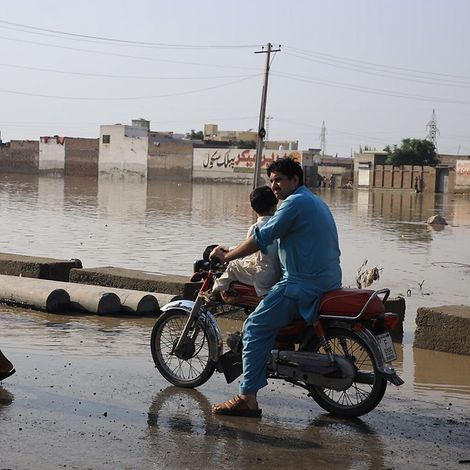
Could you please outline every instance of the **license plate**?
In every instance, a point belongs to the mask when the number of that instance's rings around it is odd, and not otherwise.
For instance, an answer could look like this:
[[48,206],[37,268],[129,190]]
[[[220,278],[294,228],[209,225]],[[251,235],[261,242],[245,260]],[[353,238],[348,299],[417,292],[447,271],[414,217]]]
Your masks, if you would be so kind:
[[388,332],[381,334],[376,336],[379,345],[385,362],[391,362],[397,359],[397,357],[393,342],[389,333]]

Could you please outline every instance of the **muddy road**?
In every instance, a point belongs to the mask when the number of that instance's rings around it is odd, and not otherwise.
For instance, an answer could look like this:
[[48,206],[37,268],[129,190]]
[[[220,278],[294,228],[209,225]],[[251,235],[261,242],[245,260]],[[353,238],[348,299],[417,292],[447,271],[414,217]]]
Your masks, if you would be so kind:
[[160,377],[153,365],[148,345],[153,319],[127,319],[57,315],[0,307],[1,347],[14,363],[18,373],[0,384],[0,469],[137,469],[274,468],[383,469],[400,468],[422,468],[470,469],[470,413],[465,395],[452,398],[442,394],[425,393],[422,389],[415,395],[413,387],[397,388],[390,386],[380,407],[360,420],[341,420],[329,416],[300,390],[279,382],[272,383],[259,395],[264,417],[255,419],[212,416],[210,404],[226,399],[237,391],[237,384],[227,385],[219,374],[197,390],[182,390],[171,386]]

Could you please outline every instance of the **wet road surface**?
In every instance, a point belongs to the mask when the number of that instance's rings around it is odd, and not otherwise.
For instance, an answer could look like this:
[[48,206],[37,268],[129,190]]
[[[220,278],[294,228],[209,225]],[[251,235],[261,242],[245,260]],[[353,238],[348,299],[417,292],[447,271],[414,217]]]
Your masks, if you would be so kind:
[[[382,268],[380,281],[372,287],[390,287],[393,295],[407,296],[403,344],[397,344],[397,369],[406,382],[402,388],[389,387],[379,408],[358,421],[340,421],[329,416],[301,391],[281,383],[271,384],[259,395],[264,417],[260,420],[213,417],[209,405],[227,399],[237,392],[237,384],[227,385],[219,374],[195,392],[170,388],[153,367],[148,346],[153,319],[103,318],[92,316],[49,315],[0,307],[0,347],[13,360],[18,373],[0,385],[0,468],[22,469],[89,468],[95,469],[226,468],[319,468],[338,469],[423,468],[470,469],[470,358],[412,348],[417,307],[468,303],[470,208],[469,196],[400,193],[395,191],[318,191],[332,208],[340,234],[344,286],[354,286],[358,267],[368,258],[369,266]],[[0,250],[20,254],[81,259],[86,267],[113,265],[135,269],[187,275],[207,244],[219,241],[231,245],[240,242],[252,220],[248,186],[170,183],[136,184],[79,179],[60,179],[12,175],[0,176]],[[439,212],[450,224],[438,232],[423,222]],[[227,331],[239,328],[228,323]]]
[[[137,469],[274,468],[382,469],[401,468],[432,468],[461,469],[470,468],[470,411],[464,376],[458,393],[438,391],[432,384],[417,391],[411,386],[400,388],[389,386],[383,401],[376,410],[358,420],[339,420],[328,415],[299,389],[280,382],[273,382],[259,394],[264,417],[255,419],[212,416],[210,405],[226,399],[238,391],[236,384],[227,385],[219,374],[197,390],[183,390],[171,386],[161,378],[153,365],[148,345],[153,318],[129,319],[57,315],[0,307],[0,327],[3,331],[2,348],[15,364],[18,373],[0,384],[0,467],[15,469],[89,468],[94,469]],[[464,360],[459,365],[461,374],[466,374],[468,362]]]

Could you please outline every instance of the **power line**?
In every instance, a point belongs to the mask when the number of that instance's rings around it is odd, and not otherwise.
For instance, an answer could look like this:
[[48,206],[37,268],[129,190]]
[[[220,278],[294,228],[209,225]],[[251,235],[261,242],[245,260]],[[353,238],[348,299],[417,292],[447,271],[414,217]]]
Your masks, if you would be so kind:
[[414,83],[442,86],[457,88],[470,88],[470,82],[452,81],[429,77],[425,78],[409,76],[402,73],[398,73],[385,71],[378,71],[361,66],[349,65],[342,65],[330,62],[330,61],[318,59],[312,59],[300,56],[296,54],[286,53],[286,55],[306,60],[310,62],[319,63],[338,68],[357,72],[368,75],[371,75]]
[[0,39],[17,42],[42,46],[89,53],[102,55],[115,57],[128,58],[155,62],[174,63],[172,64],[190,65],[206,67],[212,67],[234,69],[259,70],[254,67],[239,66],[215,64],[200,63],[157,58],[132,55],[128,54],[116,53],[92,50],[59,45],[19,39],[15,39],[7,37],[0,36]]
[[467,81],[469,81],[470,77],[468,76],[427,71],[390,65],[390,64],[385,65],[357,59],[353,59],[319,52],[286,47],[286,49],[309,56],[317,57],[320,56],[327,60],[349,63],[356,63],[361,64],[375,68],[381,68],[386,70],[393,69],[407,73],[413,73],[423,75],[427,78],[431,75],[438,77],[460,79]]
[[71,75],[85,76],[107,78],[129,79],[148,80],[194,80],[205,79],[203,80],[214,79],[239,78],[247,78],[250,76],[244,75],[218,76],[203,76],[197,77],[193,76],[173,77],[144,76],[128,75],[100,74],[96,73],[78,72],[36,67],[26,66],[21,65],[0,63],[0,67],[4,67],[15,68],[25,70],[29,70],[52,73]]
[[447,103],[451,104],[470,105],[469,101],[458,100],[421,95],[414,95],[398,92],[394,92],[389,90],[379,89],[328,80],[317,79],[281,72],[272,72],[273,75],[280,77],[309,83],[313,83],[329,87],[361,92],[385,96],[416,100],[421,101]]
[[[57,35],[66,36],[73,38],[77,40],[84,39],[89,39],[122,45],[137,47],[151,47],[177,49],[217,49],[240,48],[252,48],[259,47],[259,44],[247,45],[222,45],[218,44],[208,45],[180,44],[159,43],[119,39],[100,36],[80,34],[32,26],[0,20],[0,27],[7,29],[14,29],[10,26],[23,29],[15,29],[24,32],[28,32],[36,34],[47,33],[53,33]],[[50,34],[41,34],[44,35],[50,36]],[[8,26],[1,26],[2,24]]]
[[104,97],[81,97],[63,96],[31,93],[27,92],[22,92],[11,90],[0,89],[0,93],[19,95],[33,97],[46,98],[67,100],[88,101],[126,101],[162,98],[185,95],[207,91],[232,85],[260,75],[259,73],[242,79],[222,84],[204,88],[173,93],[158,95],[127,97],[114,97],[110,98]]

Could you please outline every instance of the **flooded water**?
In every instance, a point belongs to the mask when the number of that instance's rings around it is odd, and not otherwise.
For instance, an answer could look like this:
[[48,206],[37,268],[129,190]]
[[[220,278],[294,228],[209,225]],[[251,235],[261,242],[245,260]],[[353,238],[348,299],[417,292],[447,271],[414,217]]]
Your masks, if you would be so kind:
[[[84,267],[115,266],[154,272],[189,275],[193,260],[200,256],[205,246],[211,243],[236,244],[242,240],[253,218],[247,198],[251,188],[243,185],[173,183],[169,182],[135,183],[108,180],[66,179],[11,175],[0,175],[0,252],[82,260]],[[327,190],[317,193],[330,205],[337,222],[342,253],[343,285],[354,286],[358,268],[368,259],[368,266],[381,268],[381,279],[373,286],[391,288],[392,296],[405,295],[407,307],[403,345],[397,345],[399,356],[398,367],[405,378],[408,391],[418,396],[435,397],[440,400],[456,399],[470,404],[470,358],[413,349],[412,344],[417,307],[470,303],[469,285],[470,273],[470,197],[378,191]],[[91,355],[111,354],[117,344],[130,352],[138,349],[143,356],[149,354],[147,343],[151,319],[129,321],[86,317],[50,317],[40,313],[21,316],[11,312],[1,315],[0,324],[5,332],[10,325],[17,325],[16,333],[2,340],[2,345],[15,345],[15,334],[28,337],[31,347],[50,349],[85,330],[92,331],[96,342],[89,345]],[[438,212],[450,223],[441,230],[435,230],[423,222]]]

